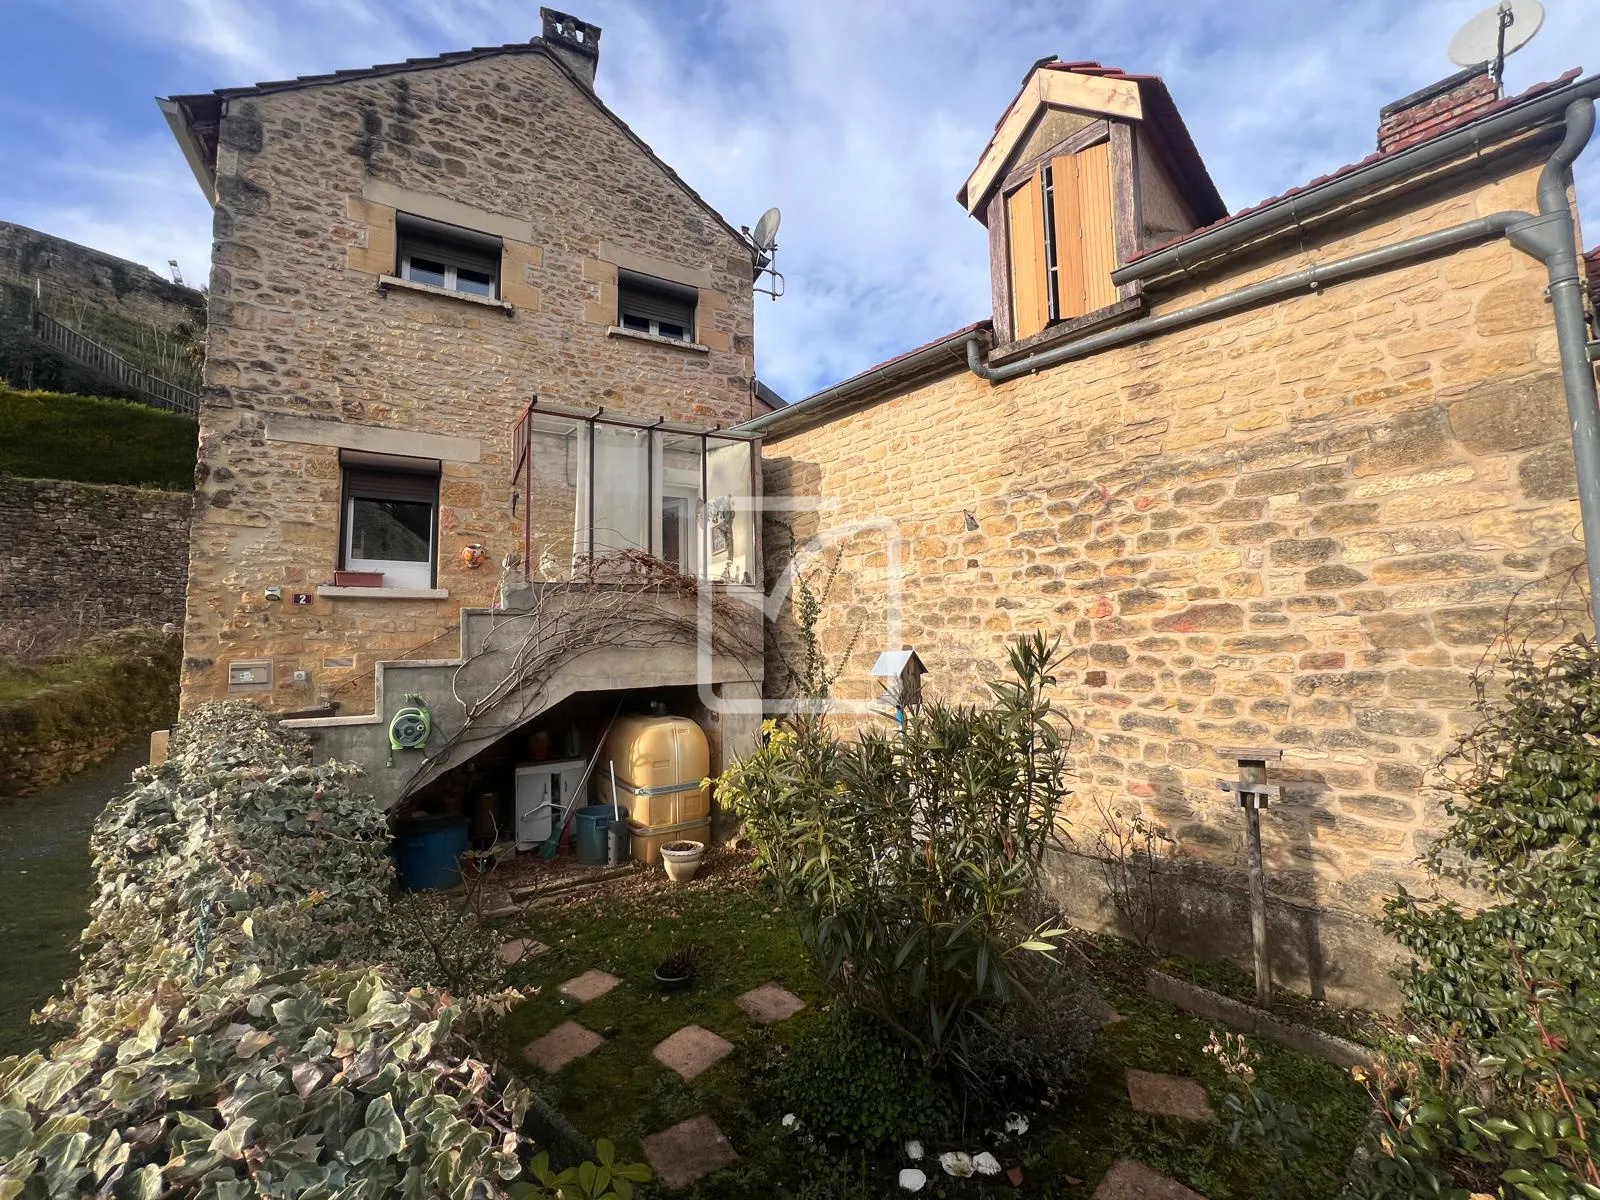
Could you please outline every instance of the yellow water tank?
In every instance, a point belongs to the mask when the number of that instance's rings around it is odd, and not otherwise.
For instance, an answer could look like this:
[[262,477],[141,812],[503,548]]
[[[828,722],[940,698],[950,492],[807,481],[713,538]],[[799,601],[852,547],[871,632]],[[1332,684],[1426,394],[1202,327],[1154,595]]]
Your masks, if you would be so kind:
[[[710,788],[704,783],[709,773],[709,749],[704,731],[689,718],[669,716],[627,716],[616,719],[596,768],[601,803],[619,803],[629,812],[633,857],[650,864],[660,862],[660,845],[676,840],[708,841]],[[611,780],[614,767],[617,795],[611,795]]]

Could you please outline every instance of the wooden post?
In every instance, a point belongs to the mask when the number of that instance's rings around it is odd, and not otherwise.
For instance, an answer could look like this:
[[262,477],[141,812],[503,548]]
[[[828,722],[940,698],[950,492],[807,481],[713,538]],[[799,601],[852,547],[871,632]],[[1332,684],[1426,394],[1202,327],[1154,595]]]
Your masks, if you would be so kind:
[[[1270,1005],[1272,984],[1269,956],[1266,899],[1260,817],[1261,804],[1253,799],[1244,806],[1247,825],[1247,842],[1253,957],[1258,1005],[1264,1008]],[[1240,781],[1249,784],[1264,784],[1266,780],[1266,765],[1264,760],[1240,759]]]
[[1219,781],[1223,790],[1235,793],[1245,813],[1247,836],[1248,873],[1253,960],[1258,1005],[1268,1007],[1271,997],[1271,974],[1269,954],[1266,892],[1261,831],[1261,812],[1272,798],[1277,798],[1281,793],[1280,786],[1267,781],[1267,763],[1281,761],[1282,750],[1239,748],[1217,748],[1219,757],[1235,759],[1239,773],[1237,779]]

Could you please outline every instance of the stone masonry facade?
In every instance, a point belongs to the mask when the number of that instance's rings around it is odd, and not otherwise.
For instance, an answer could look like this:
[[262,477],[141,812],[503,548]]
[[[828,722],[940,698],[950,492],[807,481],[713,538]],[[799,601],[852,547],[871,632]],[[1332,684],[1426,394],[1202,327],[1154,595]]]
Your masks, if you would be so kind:
[[[1100,807],[1145,814],[1170,830],[1183,857],[1236,881],[1243,862],[1241,814],[1217,781],[1238,774],[1220,746],[1281,748],[1284,797],[1264,818],[1269,888],[1277,904],[1346,921],[1371,963],[1347,963],[1346,998],[1374,999],[1393,949],[1372,937],[1369,919],[1397,884],[1418,885],[1417,855],[1442,819],[1424,776],[1472,720],[1473,674],[1510,623],[1539,638],[1582,616],[1580,525],[1557,354],[1540,264],[1499,240],[991,385],[963,369],[793,433],[769,430],[764,469],[769,494],[821,498],[826,510],[794,521],[800,543],[855,522],[889,522],[902,544],[903,636],[929,667],[926,689],[950,700],[981,701],[984,681],[1004,672],[1007,640],[1034,628],[1059,635],[1070,652],[1058,699],[1077,727],[1073,842],[1092,852]],[[1157,314],[1260,279],[1507,208],[1533,209],[1539,154],[1528,148],[1487,176],[1367,210],[1320,239],[1160,297]],[[862,635],[835,694],[866,699],[877,691],[867,674],[882,634],[889,555],[882,529],[844,536],[842,565],[824,614],[823,647],[836,656]],[[769,569],[788,540],[768,533]]]
[[83,484],[0,476],[0,527],[7,531],[0,557],[0,624],[43,619],[67,621],[94,630],[132,626],[155,626],[182,621],[191,495],[125,486]]
[[0,279],[31,286],[38,284],[57,307],[77,302],[99,307],[165,331],[184,324],[193,325],[206,300],[198,290],[167,280],[143,265],[23,226],[0,220]]
[[[271,703],[292,710],[336,699],[345,714],[371,711],[371,669],[379,659],[454,657],[459,609],[493,602],[503,556],[521,547],[521,513],[513,510],[512,430],[529,401],[712,426],[750,417],[753,364],[749,253],[739,239],[577,81],[537,47],[230,98],[220,124],[205,399],[187,607],[183,705],[225,695],[230,659],[272,659],[277,683]],[[408,600],[324,595],[338,560],[341,446],[442,460],[437,585],[448,597]],[[501,307],[394,286],[396,212],[413,212],[502,236]],[[615,330],[618,269],[654,274],[699,292],[694,345],[668,344]],[[470,542],[487,548],[488,565],[469,570],[458,554]]]

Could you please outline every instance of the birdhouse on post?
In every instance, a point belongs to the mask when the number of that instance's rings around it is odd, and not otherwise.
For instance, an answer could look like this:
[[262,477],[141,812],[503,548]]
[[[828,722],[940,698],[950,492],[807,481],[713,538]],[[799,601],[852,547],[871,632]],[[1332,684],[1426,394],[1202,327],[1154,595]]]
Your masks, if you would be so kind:
[[1281,798],[1281,786],[1267,781],[1267,765],[1281,763],[1282,751],[1274,748],[1220,747],[1216,751],[1219,758],[1237,762],[1239,778],[1218,781],[1221,789],[1236,795],[1245,814],[1251,914],[1253,955],[1256,979],[1258,1004],[1267,1008],[1271,998],[1271,976],[1268,946],[1268,925],[1260,815],[1270,801]]
[[921,702],[921,677],[928,671],[913,648],[907,647],[899,651],[886,651],[880,654],[871,672],[872,677],[883,680],[886,697],[896,708],[897,721],[903,724],[905,708],[918,706]]

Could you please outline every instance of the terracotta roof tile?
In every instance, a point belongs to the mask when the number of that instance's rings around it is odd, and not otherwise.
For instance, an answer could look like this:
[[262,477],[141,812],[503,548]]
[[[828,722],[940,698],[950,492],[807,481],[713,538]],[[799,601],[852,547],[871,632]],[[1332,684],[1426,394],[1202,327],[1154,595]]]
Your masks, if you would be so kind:
[[[1159,245],[1146,248],[1130,261],[1136,262],[1149,255],[1182,243],[1248,215],[1302,194],[1326,183],[1423,143],[1415,143],[1386,153],[1377,152],[1274,196],[1269,197]],[[1456,125],[1440,130],[1433,137],[1439,137],[1504,109],[1565,85],[1580,75],[1580,69],[1573,68],[1556,79],[1535,84],[1516,96],[1504,97],[1490,105],[1473,112]]]

